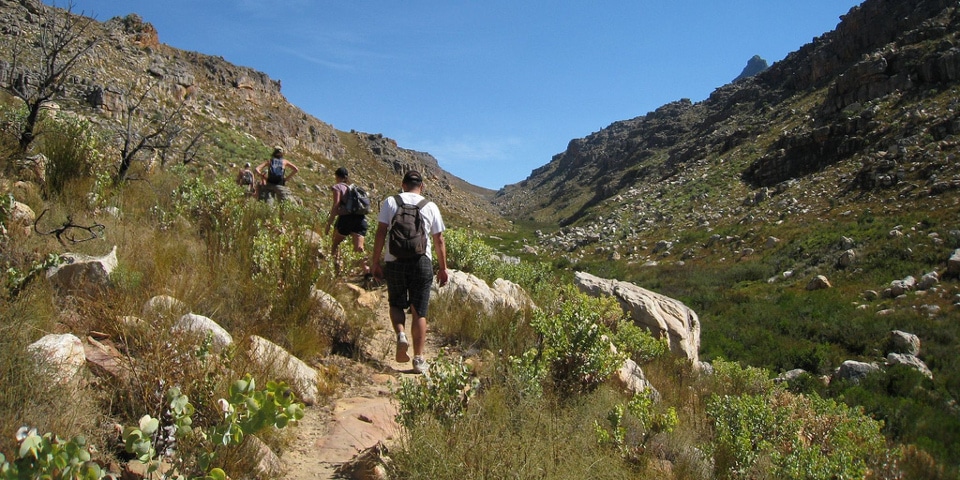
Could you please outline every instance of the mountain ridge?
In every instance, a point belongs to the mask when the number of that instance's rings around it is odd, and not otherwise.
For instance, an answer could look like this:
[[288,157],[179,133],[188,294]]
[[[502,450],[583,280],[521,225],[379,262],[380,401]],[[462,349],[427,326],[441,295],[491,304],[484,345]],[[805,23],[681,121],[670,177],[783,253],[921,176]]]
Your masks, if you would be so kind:
[[[282,145],[302,172],[295,181],[295,193],[311,206],[323,210],[328,208],[328,194],[323,185],[333,184],[333,171],[340,166],[347,167],[355,181],[368,187],[375,199],[383,198],[399,186],[399,181],[405,171],[419,168],[428,180],[428,193],[448,213],[453,225],[470,225],[482,228],[502,228],[503,222],[491,211],[485,198],[492,196],[493,191],[473,185],[443,170],[431,154],[403,148],[383,134],[339,130],[288,102],[281,92],[282,82],[252,68],[235,65],[218,56],[182,50],[161,43],[156,28],[135,13],[101,22],[95,20],[90,27],[99,41],[90,51],[87,59],[72,71],[64,93],[57,99],[65,109],[76,110],[111,134],[106,146],[119,150],[118,125],[131,101],[148,84],[155,83],[156,96],[168,106],[182,104],[186,115],[184,125],[189,132],[206,131],[196,165],[212,174],[233,177],[235,166],[248,162],[256,164],[266,158],[274,145]],[[9,60],[20,40],[41,29],[40,22],[51,8],[36,0],[5,0],[0,3],[0,38],[4,39],[0,52],[0,78],[35,74],[27,71],[12,72],[13,64]],[[152,168],[158,152],[148,152],[136,161],[138,169]],[[110,151],[108,158],[118,155]]]
[[[950,2],[896,2],[885,0],[868,0],[842,17],[837,29],[821,36],[755,76],[717,88],[708,99],[696,104],[687,99],[669,103],[643,116],[617,122],[586,137],[571,140],[566,150],[533,171],[527,179],[501,189],[494,201],[511,219],[565,225],[577,222],[589,208],[644,181],[660,181],[676,175],[691,162],[713,161],[785,125],[791,129],[772,145],[756,144],[767,156],[755,160],[742,172],[746,188],[769,187],[802,174],[808,174],[866,149],[869,142],[864,140],[867,127],[845,119],[843,110],[881,99],[894,92],[917,92],[926,87],[943,88],[943,79],[949,84],[956,76],[954,37],[956,22]],[[816,103],[799,113],[781,108],[797,96]],[[814,149],[820,159],[814,163],[806,151]],[[819,150],[815,148],[825,137],[828,144]],[[888,47],[896,39],[903,47]],[[926,45],[944,36],[939,45]],[[873,143],[891,136],[882,133]],[[874,107],[863,115],[877,115]],[[530,198],[551,200],[534,202]]]

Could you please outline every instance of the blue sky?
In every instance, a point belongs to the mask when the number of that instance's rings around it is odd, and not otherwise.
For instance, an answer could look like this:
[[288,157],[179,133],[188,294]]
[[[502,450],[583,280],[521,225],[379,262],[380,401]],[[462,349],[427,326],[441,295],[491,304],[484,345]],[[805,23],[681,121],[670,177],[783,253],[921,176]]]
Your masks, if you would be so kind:
[[839,24],[839,17],[861,2],[853,0],[714,0],[556,1],[488,0],[482,1],[350,0],[73,0],[74,10],[103,21],[135,12],[157,28],[160,41],[173,47],[221,56],[231,63],[254,68],[282,82],[282,92],[289,101],[338,129],[380,133],[396,140],[401,147],[432,153],[446,170],[474,184],[494,189],[520,181],[566,148],[569,140],[586,136],[614,122],[646,114],[664,104],[683,98],[700,101],[737,76],[753,55],[759,55],[772,64]]

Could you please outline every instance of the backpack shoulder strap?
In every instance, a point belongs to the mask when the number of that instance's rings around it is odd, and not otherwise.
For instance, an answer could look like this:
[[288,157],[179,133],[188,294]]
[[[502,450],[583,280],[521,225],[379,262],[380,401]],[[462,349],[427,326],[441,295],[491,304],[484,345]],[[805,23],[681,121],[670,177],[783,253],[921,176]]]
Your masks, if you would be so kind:
[[424,198],[419,202],[417,204],[418,209],[422,209],[424,207],[429,203],[430,203],[429,199],[425,198]]

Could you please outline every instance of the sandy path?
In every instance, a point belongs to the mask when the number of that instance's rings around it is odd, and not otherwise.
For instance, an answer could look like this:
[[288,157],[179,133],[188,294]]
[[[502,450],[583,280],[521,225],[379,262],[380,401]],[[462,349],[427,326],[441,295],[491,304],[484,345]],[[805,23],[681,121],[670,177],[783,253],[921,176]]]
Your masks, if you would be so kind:
[[[392,400],[391,391],[403,377],[413,378],[410,363],[398,364],[393,359],[395,338],[389,323],[385,289],[362,293],[359,302],[362,306],[353,306],[347,308],[369,308],[379,327],[370,343],[364,346],[363,364],[354,365],[359,371],[354,377],[358,379],[343,392],[342,396],[335,399],[332,405],[319,405],[306,408],[304,417],[295,428],[295,439],[281,457],[286,474],[283,478],[290,480],[322,480],[338,478],[334,474],[336,468],[354,457],[357,453],[380,442],[390,445],[396,439],[399,432],[395,421],[396,405]],[[424,353],[428,360],[434,356],[435,349],[429,344]]]

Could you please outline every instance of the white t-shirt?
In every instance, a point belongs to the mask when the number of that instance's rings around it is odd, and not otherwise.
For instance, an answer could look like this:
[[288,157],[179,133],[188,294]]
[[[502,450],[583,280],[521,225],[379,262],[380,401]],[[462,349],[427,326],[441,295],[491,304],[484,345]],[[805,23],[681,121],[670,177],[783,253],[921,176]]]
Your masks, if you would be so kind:
[[[430,201],[419,211],[424,221],[425,230],[427,235],[426,255],[432,259],[432,236],[439,233],[443,232],[445,228],[439,209],[435,203]],[[383,201],[378,216],[378,222],[389,227],[398,209],[395,197],[391,196]],[[411,204],[415,205],[425,198],[418,194],[410,192],[402,192],[400,195],[405,204]],[[389,252],[389,238],[384,243],[385,261],[393,261],[397,259]]]

